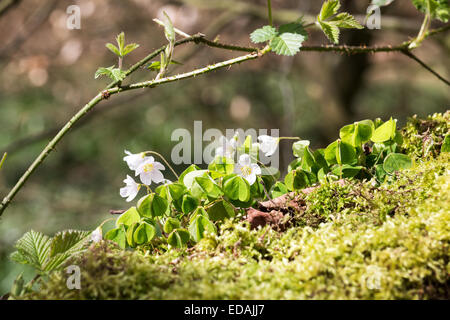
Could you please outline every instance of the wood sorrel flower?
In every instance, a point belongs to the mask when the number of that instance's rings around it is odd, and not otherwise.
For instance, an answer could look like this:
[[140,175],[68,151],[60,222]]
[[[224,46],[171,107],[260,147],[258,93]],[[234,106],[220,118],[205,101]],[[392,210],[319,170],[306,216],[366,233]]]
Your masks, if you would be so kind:
[[155,161],[153,157],[149,156],[151,157],[146,157],[144,162],[142,162],[136,170],[136,176],[139,175],[142,183],[148,186],[152,184],[152,182],[159,183],[164,182],[164,176],[160,171],[166,168],[160,163]]
[[220,137],[219,141],[220,145],[215,151],[217,157],[218,156],[230,158],[233,158],[234,156],[235,151],[237,147],[237,137],[236,134],[233,138],[228,141],[224,136]]
[[237,174],[248,181],[250,185],[254,184],[256,180],[256,176],[261,174],[261,170],[259,166],[255,163],[251,163],[251,159],[249,155],[245,154],[244,154],[242,155],[241,155],[238,162],[235,167],[235,173]]
[[265,154],[266,157],[272,156],[275,152],[277,149],[280,139],[281,138],[276,138],[266,135],[262,135],[258,137],[258,141],[260,141],[260,147],[261,151]]
[[120,193],[121,197],[126,198],[127,198],[126,201],[129,202],[133,200],[136,196],[137,195],[140,188],[140,185],[135,182],[133,178],[128,175],[127,174],[127,178],[123,181],[126,185],[126,186],[120,189]]
[[145,153],[133,154],[130,152],[126,150],[125,149],[125,154],[128,154],[123,159],[127,164],[131,170],[135,171],[145,160],[147,158],[145,155]]
[[92,232],[91,236],[91,240],[95,243],[97,243],[101,241],[102,239],[102,231],[101,227],[99,227]]

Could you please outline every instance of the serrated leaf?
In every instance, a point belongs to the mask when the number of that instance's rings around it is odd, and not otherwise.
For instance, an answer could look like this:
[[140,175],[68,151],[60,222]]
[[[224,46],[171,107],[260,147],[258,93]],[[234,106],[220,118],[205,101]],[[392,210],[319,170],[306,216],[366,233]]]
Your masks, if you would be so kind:
[[116,37],[116,41],[118,45],[119,51],[121,54],[119,55],[124,56],[122,55],[125,43],[125,36],[124,32],[122,32]]
[[340,4],[339,0],[329,0],[325,2],[324,2],[318,17],[318,21],[322,21],[327,19],[337,13],[341,5]]
[[114,45],[110,43],[107,43],[106,46],[110,51],[118,56],[120,56],[120,50]]
[[334,23],[330,22],[324,22],[322,21],[318,23],[320,27],[324,33],[330,41],[336,44],[339,43],[340,30],[339,29]]
[[305,36],[300,34],[292,33],[284,33],[274,37],[271,41],[270,46],[272,50],[279,55],[292,56],[299,52],[302,45],[305,40]]
[[258,29],[251,33],[250,37],[252,42],[255,43],[259,43],[266,42],[272,40],[277,34],[277,30],[273,27],[268,25]]
[[337,27],[342,28],[351,28],[362,29],[364,28],[353,16],[348,13],[340,13],[332,19],[329,21],[335,23]]
[[113,66],[106,68],[102,67],[97,70],[95,74],[95,79],[99,78],[99,77],[104,75],[115,81],[121,81],[125,79],[126,75],[126,73],[118,68],[114,68],[114,66]]
[[141,45],[134,43],[130,44],[129,44],[126,46],[125,47],[122,54],[124,55],[122,56],[125,56],[133,51],[139,47]]
[[23,264],[28,264],[40,271],[44,271],[46,262],[49,257],[51,248],[51,238],[39,232],[32,230],[23,235],[16,243],[15,247],[18,251],[11,255],[11,259],[16,262]]

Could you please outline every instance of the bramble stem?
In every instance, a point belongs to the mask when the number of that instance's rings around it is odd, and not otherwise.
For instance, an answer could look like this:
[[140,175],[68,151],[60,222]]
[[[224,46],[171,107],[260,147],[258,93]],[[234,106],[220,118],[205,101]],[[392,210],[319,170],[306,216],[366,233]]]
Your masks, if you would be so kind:
[[[152,88],[162,84],[168,83],[190,78],[246,61],[257,59],[271,50],[269,46],[267,46],[261,50],[255,48],[243,47],[228,45],[204,39],[204,35],[199,33],[190,37],[179,40],[174,43],[175,46],[191,42],[202,43],[208,46],[234,51],[251,52],[250,54],[225,61],[186,73],[155,80],[146,81],[122,87],[120,81],[112,81],[104,90],[100,92],[76,113],[63,127],[47,145],[26,171],[7,195],[3,199],[0,205],[0,217],[10,203],[32,174],[55,148],[61,139],[69,132],[72,127],[101,101],[116,93],[142,88]],[[349,54],[371,53],[382,52],[409,52],[408,47],[413,41],[408,41],[401,45],[394,47],[389,46],[383,47],[364,47],[336,46],[302,47],[302,51],[331,52],[339,52]],[[143,66],[166,49],[166,45],[151,53],[131,67],[125,73],[125,78]],[[447,31],[450,26],[446,26],[441,28],[425,32],[424,38],[439,33]],[[269,4],[270,18],[271,20],[271,7]]]

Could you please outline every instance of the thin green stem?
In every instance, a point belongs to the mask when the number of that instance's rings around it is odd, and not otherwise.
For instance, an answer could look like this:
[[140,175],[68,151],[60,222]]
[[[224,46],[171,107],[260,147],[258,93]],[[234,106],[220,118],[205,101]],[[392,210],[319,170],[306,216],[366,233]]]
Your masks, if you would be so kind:
[[6,159],[7,155],[7,153],[5,152],[0,162],[0,169],[1,169]]
[[270,26],[274,25],[273,24],[272,17],[272,11],[271,0],[267,0],[268,12],[268,21]]
[[164,162],[169,168],[177,179],[178,181],[179,177],[176,172],[166,159],[160,153],[153,151],[145,151],[144,154],[152,154],[156,155],[164,161]]
[[299,137],[281,137],[279,138],[280,142],[282,140],[301,140],[301,138]]

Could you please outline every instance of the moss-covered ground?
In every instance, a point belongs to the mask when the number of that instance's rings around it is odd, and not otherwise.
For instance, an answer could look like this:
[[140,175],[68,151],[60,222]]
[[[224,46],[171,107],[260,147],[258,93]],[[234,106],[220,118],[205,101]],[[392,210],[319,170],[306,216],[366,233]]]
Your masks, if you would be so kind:
[[63,271],[53,273],[41,283],[41,288],[24,297],[32,299],[450,299],[450,153],[439,153],[443,138],[449,132],[449,112],[444,115],[436,115],[425,120],[411,119],[403,131],[405,151],[415,158],[414,168],[396,173],[396,178],[377,187],[372,182],[350,181],[344,184],[333,183],[322,185],[305,197],[306,209],[297,215],[289,228],[282,232],[267,227],[251,230],[247,222],[240,220],[230,220],[223,224],[217,236],[208,236],[191,249],[158,252],[147,247],[132,251],[119,249],[113,243],[103,242],[93,245],[82,255],[69,262],[81,267],[81,290],[69,290],[66,285],[68,275]]

